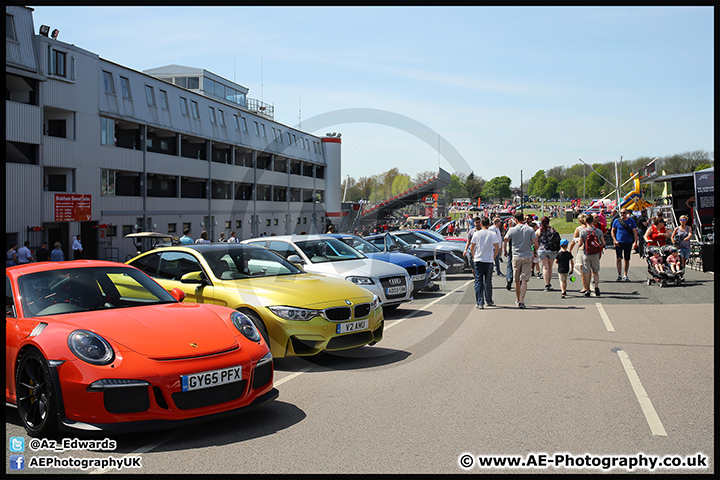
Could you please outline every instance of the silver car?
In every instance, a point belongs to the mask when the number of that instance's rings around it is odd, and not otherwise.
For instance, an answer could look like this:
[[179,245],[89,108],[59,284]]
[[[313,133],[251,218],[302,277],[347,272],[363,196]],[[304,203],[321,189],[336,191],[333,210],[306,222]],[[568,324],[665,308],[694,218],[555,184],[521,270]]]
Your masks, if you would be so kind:
[[379,298],[384,310],[396,309],[401,303],[412,300],[412,281],[406,270],[400,266],[378,260],[373,260],[336,238],[323,235],[292,235],[255,238],[241,241],[241,243],[264,246],[283,256],[290,262],[302,265],[303,269],[308,272],[343,278],[369,290]]

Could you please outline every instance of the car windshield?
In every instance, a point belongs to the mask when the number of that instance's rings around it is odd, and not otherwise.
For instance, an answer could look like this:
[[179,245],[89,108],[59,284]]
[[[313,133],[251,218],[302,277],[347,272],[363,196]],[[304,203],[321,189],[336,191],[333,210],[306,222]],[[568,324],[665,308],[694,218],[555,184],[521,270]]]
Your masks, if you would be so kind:
[[312,263],[321,263],[365,258],[363,254],[335,238],[324,238],[320,239],[315,239],[296,242],[296,246],[302,250]]
[[416,232],[434,239],[440,241],[444,241],[445,239],[444,237],[436,232],[428,230],[424,230],[421,232]]
[[52,315],[93,310],[99,310],[177,302],[169,293],[143,273],[134,268],[120,266],[116,267],[97,267],[58,269],[23,275],[18,279],[19,291],[22,300],[23,310],[26,317]]
[[390,236],[392,241],[403,248],[413,248],[415,247],[404,240],[404,239],[398,236]]
[[407,242],[413,244],[419,240],[422,244],[438,243],[438,241],[420,233],[421,232],[409,232],[400,232],[395,235],[400,237]]
[[366,240],[359,237],[345,237],[340,239],[344,243],[352,247],[356,250],[365,254],[370,253],[377,253],[383,251],[377,247]]
[[227,249],[216,249],[202,253],[217,278],[224,280],[242,279],[260,276],[275,276],[300,274],[304,272],[273,251],[264,248],[238,245]]

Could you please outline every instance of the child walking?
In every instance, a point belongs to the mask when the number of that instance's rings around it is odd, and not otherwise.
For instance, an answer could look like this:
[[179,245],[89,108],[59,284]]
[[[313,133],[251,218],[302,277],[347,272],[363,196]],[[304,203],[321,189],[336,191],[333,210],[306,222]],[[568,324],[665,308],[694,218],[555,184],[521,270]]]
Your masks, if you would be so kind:
[[558,273],[561,290],[561,298],[566,298],[568,276],[574,269],[574,262],[572,253],[568,251],[569,240],[563,238],[560,242],[561,249],[556,256],[556,263],[558,266]]

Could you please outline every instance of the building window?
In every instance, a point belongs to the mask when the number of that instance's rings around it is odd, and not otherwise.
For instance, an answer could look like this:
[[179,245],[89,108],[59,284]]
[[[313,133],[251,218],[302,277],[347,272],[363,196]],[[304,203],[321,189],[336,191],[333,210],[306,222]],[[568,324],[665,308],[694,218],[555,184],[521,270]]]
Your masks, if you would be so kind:
[[260,125],[262,136],[262,137],[267,138],[266,133],[265,127],[264,124],[261,123]]
[[247,125],[246,118],[242,117],[240,117],[242,126],[242,130],[246,133],[248,133],[248,129]]
[[176,223],[168,223],[167,232],[168,233],[176,233]]
[[211,123],[216,124],[216,118],[215,111],[214,107],[210,106],[209,105],[209,109],[210,119]]
[[110,118],[100,117],[101,125],[101,144],[106,145],[115,145],[115,135],[114,120]]
[[101,195],[111,196],[115,196],[115,170],[105,169],[101,169]]
[[237,115],[233,114],[235,126],[236,130],[240,130],[240,127],[239,118]]
[[150,106],[156,106],[155,100],[154,91],[153,87],[146,85],[145,84],[145,89],[147,104]]
[[223,110],[219,110],[218,108],[219,117],[221,126],[224,127],[226,126],[225,118]]
[[131,94],[129,82],[128,78],[127,78],[120,76],[121,84],[122,96],[125,98],[132,99]]
[[194,118],[198,119],[200,118],[199,114],[199,110],[198,105],[196,101],[191,101],[191,105],[192,113]]
[[226,88],[225,85],[216,82],[215,85],[215,90],[214,92],[215,96],[219,97],[220,98],[225,99],[225,93]]
[[57,192],[67,192],[67,176],[64,174],[47,174],[47,180],[46,191]]
[[185,116],[189,116],[187,103],[187,99],[183,97],[180,97],[181,113]]
[[49,136],[63,138],[67,138],[66,129],[66,119],[49,119],[48,124],[47,135]]
[[66,53],[58,51],[53,49],[51,52],[51,64],[50,73],[59,76],[66,77]]
[[203,90],[207,93],[214,95],[215,91],[215,82],[212,80],[208,78],[203,78]]
[[163,90],[159,90],[160,98],[160,104],[162,108],[168,110],[169,108],[168,100],[167,96],[167,92]]
[[6,39],[17,40],[17,39],[14,26],[13,16],[11,15],[6,14]]
[[110,72],[104,71],[103,72],[104,89],[106,93],[115,94],[114,85],[112,75]]
[[258,122],[254,122],[256,136],[260,136],[259,126]]

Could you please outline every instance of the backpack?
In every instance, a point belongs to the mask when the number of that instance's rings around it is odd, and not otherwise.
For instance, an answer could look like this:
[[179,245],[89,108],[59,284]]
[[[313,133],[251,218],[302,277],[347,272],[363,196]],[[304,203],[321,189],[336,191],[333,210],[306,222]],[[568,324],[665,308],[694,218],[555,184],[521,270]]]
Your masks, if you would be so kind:
[[596,233],[597,228],[593,228],[592,230],[588,229],[588,234],[585,240],[584,247],[585,253],[586,255],[597,254],[602,251],[602,247],[598,237]]
[[548,250],[554,252],[558,252],[560,249],[560,245],[561,239],[560,235],[557,230],[553,229],[553,233],[552,233],[548,242]]

